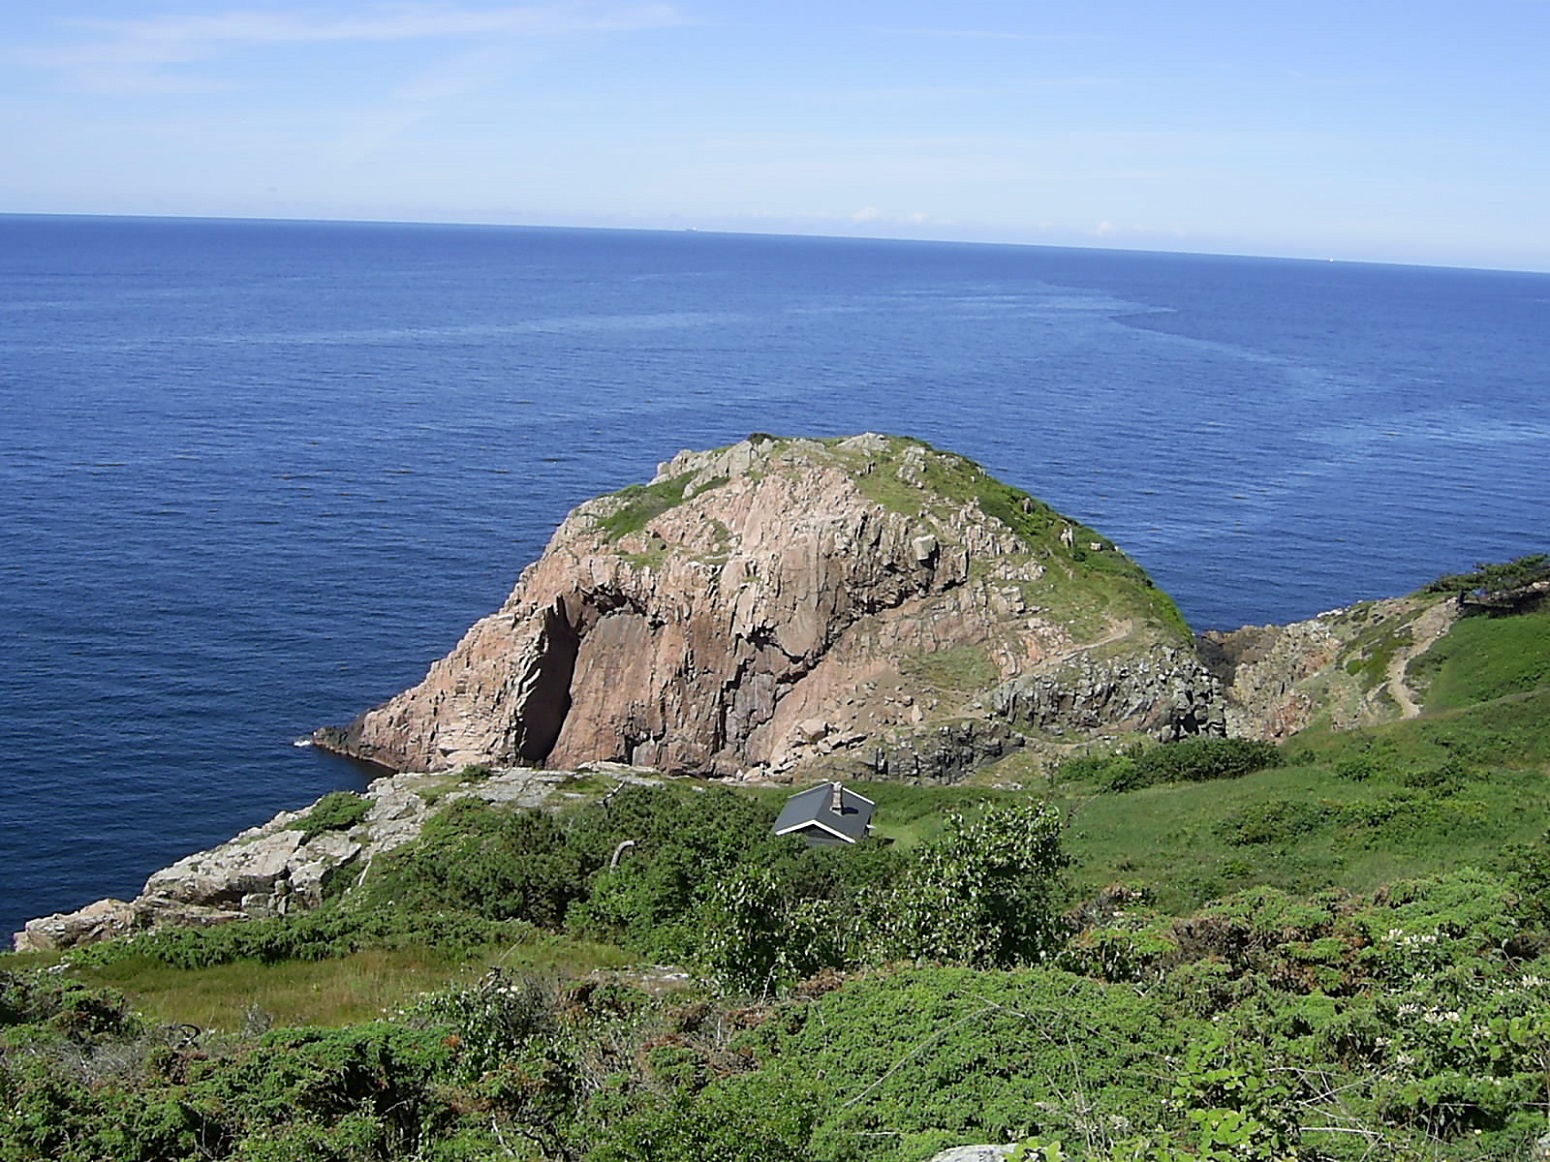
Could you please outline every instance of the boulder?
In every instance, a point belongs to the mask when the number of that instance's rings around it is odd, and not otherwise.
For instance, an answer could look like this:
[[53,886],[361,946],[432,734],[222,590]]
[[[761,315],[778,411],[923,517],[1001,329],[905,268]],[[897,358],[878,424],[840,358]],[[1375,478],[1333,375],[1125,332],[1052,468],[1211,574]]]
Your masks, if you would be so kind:
[[60,913],[28,921],[23,931],[15,934],[12,942],[16,952],[47,952],[92,943],[107,938],[131,934],[140,928],[140,921],[133,904],[115,899],[103,899],[73,913]]

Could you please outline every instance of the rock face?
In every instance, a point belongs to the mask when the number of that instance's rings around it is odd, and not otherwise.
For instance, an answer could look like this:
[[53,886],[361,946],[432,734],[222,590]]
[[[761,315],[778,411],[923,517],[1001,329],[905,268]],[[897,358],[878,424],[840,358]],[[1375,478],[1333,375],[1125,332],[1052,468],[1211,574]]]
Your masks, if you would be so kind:
[[869,434],[838,441],[751,439],[726,449],[677,455],[648,483],[585,503],[567,517],[500,611],[478,622],[420,684],[342,728],[318,731],[318,744],[399,770],[441,770],[474,762],[564,767],[603,759],[709,776],[786,769],[809,758],[843,752],[864,769],[915,778],[956,778],[1017,746],[1022,730],[1069,733],[1135,728],[1166,737],[1221,728],[1212,677],[1194,661],[1190,639],[1171,603],[1112,544],[963,460],[912,441]]

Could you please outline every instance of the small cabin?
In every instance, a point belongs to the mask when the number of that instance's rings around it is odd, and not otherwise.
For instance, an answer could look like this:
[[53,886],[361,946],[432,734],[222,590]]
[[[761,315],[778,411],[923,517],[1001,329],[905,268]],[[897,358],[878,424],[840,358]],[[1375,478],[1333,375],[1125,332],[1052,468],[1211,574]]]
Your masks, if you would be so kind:
[[792,796],[782,810],[773,828],[774,835],[801,835],[811,846],[853,844],[870,833],[875,803],[837,782],[821,784]]

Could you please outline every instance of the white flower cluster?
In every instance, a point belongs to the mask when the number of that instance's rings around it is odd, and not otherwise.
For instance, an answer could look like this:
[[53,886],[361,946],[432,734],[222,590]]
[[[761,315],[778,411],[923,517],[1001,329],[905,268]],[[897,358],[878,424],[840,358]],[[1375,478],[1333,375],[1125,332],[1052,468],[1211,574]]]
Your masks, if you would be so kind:
[[1396,1015],[1401,1018],[1419,1015],[1424,1022],[1430,1024],[1456,1023],[1462,1018],[1457,1010],[1443,1010],[1431,1007],[1423,1009],[1420,1004],[1408,1002],[1398,1005]]

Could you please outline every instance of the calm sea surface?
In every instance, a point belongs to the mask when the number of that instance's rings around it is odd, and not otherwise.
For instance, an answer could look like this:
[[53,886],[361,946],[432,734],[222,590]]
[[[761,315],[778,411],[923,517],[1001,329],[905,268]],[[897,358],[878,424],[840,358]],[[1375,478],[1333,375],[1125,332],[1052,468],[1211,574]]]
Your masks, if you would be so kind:
[[1115,538],[1172,593],[1197,629],[1297,618],[1358,599],[1407,591],[1441,572],[1550,547],[1545,487],[1550,437],[1550,276],[1016,247],[537,229],[0,217],[0,934],[31,916],[137,891],[149,871],[331,789],[363,784],[357,767],[291,744],[318,724],[339,723],[417,680],[475,618],[495,608],[570,506],[647,476],[678,448],[723,445],[754,431],[823,435],[873,430],[913,434],[959,452]]

